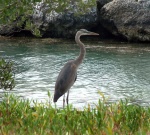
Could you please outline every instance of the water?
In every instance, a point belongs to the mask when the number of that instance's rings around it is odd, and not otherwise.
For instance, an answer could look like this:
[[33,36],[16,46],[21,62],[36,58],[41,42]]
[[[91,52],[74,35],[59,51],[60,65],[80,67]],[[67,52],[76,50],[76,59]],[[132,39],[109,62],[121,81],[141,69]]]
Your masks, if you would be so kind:
[[[98,102],[98,100],[102,98],[98,93],[98,91],[102,92],[107,99],[108,102],[114,102],[118,100],[127,98],[131,99],[134,103],[138,103],[142,105],[149,105],[150,103],[150,47],[140,44],[136,45],[132,44],[118,43],[109,43],[94,41],[90,43],[86,41],[87,54],[83,63],[78,70],[78,74],[77,79],[70,91],[69,102],[73,104],[74,107],[81,107]],[[70,59],[74,59],[79,53],[79,49],[73,41],[69,42],[51,43],[46,43],[40,40],[33,40],[29,41],[23,40],[17,40],[13,41],[0,41],[0,53],[2,57],[13,60],[16,65],[16,87],[12,92],[24,98],[37,100],[39,102],[45,102],[48,98],[47,91],[50,91],[53,96],[55,83],[57,77],[60,70],[66,62]],[[62,97],[58,100],[57,104],[60,108],[62,105]]]

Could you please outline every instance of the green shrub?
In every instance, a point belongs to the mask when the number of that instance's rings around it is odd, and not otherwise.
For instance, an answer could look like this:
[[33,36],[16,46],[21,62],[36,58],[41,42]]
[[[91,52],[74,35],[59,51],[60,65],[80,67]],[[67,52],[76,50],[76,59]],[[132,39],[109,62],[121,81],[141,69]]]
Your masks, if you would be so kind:
[[3,60],[5,59],[0,59],[0,89],[7,90],[12,90],[13,89],[15,85],[14,80],[13,63],[11,61]]
[[[86,107],[81,110],[71,107],[73,106],[68,106],[63,109],[54,107],[47,102],[44,104],[39,103],[35,101],[31,101],[18,98],[13,95],[6,95],[0,103],[0,128],[1,126],[0,134],[13,135],[11,134],[18,135],[27,135],[25,134],[31,135],[35,134],[36,135],[67,135],[65,134],[72,135],[148,135],[150,132],[150,108],[131,104],[129,104],[127,100],[125,101],[120,101],[116,103],[113,103],[107,106],[104,101],[100,101],[96,104],[94,108],[91,108],[90,105]],[[31,104],[33,105],[31,108]]]

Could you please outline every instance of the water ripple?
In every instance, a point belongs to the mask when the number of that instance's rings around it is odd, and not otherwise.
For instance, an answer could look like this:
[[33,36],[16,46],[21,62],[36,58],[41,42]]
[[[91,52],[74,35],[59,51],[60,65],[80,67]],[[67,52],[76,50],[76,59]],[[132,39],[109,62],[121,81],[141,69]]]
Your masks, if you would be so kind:
[[[150,53],[150,48],[146,47],[136,47],[126,46],[121,48],[117,47],[107,46],[107,48],[105,44],[101,45],[97,48],[88,47],[86,56],[83,64],[79,67],[77,80],[72,88],[71,87],[69,98],[71,103],[76,107],[81,107],[85,105],[90,104],[97,103],[99,99],[103,99],[97,92],[100,91],[108,98],[108,102],[113,102],[119,99],[128,98],[132,99],[132,101],[145,105],[150,103],[150,59],[149,61]],[[1,44],[0,52],[6,57],[12,58],[17,64],[18,71],[16,74],[16,86],[13,92],[25,98],[37,100],[41,102],[45,102],[45,100],[48,100],[47,92],[49,89],[53,95],[54,90],[55,82],[59,72],[65,63],[70,59],[74,59],[79,53],[79,48],[75,47],[70,44],[60,48],[60,45],[56,45],[28,46],[24,45],[20,46],[6,46]],[[58,101],[57,105],[62,108],[62,102],[63,96]]]

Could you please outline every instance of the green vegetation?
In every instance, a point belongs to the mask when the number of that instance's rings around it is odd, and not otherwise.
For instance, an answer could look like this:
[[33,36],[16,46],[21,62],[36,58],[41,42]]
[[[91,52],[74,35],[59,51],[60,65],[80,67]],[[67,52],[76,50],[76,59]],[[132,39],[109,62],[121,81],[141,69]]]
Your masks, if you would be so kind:
[[[7,24],[7,27],[13,27],[15,32],[17,32],[23,30],[30,30],[34,35],[39,36],[40,36],[40,32],[36,25],[33,23],[31,18],[35,11],[35,8],[34,8],[37,4],[37,2],[41,2],[41,0],[0,0],[0,26],[3,25]],[[44,14],[50,13],[54,11],[58,13],[70,10],[71,11],[72,11],[76,14],[83,14],[88,11],[89,11],[91,7],[92,7],[96,4],[95,1],[96,0],[88,0],[85,2],[82,0],[75,0],[77,1],[71,0],[44,0],[43,4],[41,5],[47,5],[43,7],[49,7],[49,9],[46,8],[46,10],[43,9],[42,11],[46,13]],[[78,9],[78,10],[75,11],[73,7],[70,5],[77,5]]]
[[52,107],[49,101],[44,105],[33,101],[33,107],[30,107],[31,101],[18,98],[12,95],[9,96],[7,95],[0,104],[0,128],[1,126],[0,134],[5,135],[14,135],[12,134],[19,135],[52,135],[50,134],[59,135],[73,134],[76,135],[114,135],[112,134],[119,135],[132,134],[141,135],[145,135],[150,133],[150,108],[146,108],[136,105],[129,104],[128,101],[122,101],[110,105],[106,105],[104,100],[103,102],[99,101],[95,108],[90,108],[90,106],[86,107],[82,110],[79,110],[69,106],[64,109],[57,109],[54,107]]
[[15,73],[14,75],[13,63],[11,61],[5,60],[1,58],[0,59],[0,89],[7,90],[12,90],[14,87],[15,86],[14,79]]

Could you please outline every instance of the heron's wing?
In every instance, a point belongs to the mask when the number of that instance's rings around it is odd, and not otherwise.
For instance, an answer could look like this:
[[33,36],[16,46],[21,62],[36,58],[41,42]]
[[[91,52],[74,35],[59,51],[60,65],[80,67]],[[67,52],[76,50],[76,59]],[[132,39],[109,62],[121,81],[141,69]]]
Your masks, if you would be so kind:
[[58,92],[62,94],[60,95],[62,95],[70,89],[70,88],[74,83],[76,79],[77,75],[76,70],[77,72],[77,68],[76,66],[73,62],[70,62],[66,63],[60,72],[56,81],[55,88],[55,92]]

